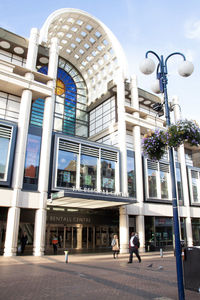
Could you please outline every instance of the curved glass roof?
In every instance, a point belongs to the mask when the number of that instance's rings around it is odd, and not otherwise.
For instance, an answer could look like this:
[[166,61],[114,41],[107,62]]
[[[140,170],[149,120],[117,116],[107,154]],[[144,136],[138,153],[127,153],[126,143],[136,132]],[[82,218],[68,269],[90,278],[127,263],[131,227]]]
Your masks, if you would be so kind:
[[86,82],[89,94],[89,102],[93,101],[107,91],[107,83],[115,77],[117,73],[116,71],[120,69],[126,77],[127,69],[127,62],[123,51],[118,41],[111,31],[100,21],[87,13],[77,9],[65,9],[61,9],[56,11],[49,16],[43,26],[40,32],[40,42],[49,46],[52,38],[57,37],[59,41],[59,55],[69,61],[79,70]]

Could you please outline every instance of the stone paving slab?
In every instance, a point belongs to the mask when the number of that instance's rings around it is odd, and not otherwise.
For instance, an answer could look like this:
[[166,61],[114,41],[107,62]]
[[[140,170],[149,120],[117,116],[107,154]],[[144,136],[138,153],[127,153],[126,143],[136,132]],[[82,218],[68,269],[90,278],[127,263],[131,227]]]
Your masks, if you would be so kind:
[[[0,257],[0,300],[58,300],[70,299],[97,300],[125,299],[138,300],[146,299],[159,300],[173,300],[178,299],[177,291],[176,272],[176,265],[174,256],[170,253],[161,258],[158,254],[150,255],[142,254],[142,263],[138,263],[135,257],[132,264],[127,264],[128,258],[127,254],[120,255],[118,259],[113,259],[111,254],[73,255],[69,255],[69,262],[65,263],[64,256],[46,256],[42,257],[24,256],[18,256],[9,258],[5,257]],[[193,291],[185,290],[186,300],[200,300],[200,294]]]

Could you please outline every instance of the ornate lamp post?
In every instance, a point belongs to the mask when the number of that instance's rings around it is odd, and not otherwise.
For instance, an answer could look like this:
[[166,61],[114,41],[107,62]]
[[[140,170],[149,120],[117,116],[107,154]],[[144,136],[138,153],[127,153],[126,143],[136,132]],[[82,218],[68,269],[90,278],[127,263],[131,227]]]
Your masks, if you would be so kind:
[[[165,114],[167,127],[169,127],[171,122],[170,121],[170,113],[168,101],[167,86],[168,81],[167,76],[168,73],[167,68],[167,63],[169,58],[175,55],[179,55],[183,57],[183,61],[178,69],[179,74],[184,77],[189,77],[192,73],[194,68],[192,63],[186,60],[185,56],[181,53],[175,52],[167,56],[168,57],[164,60],[163,54],[159,57],[154,51],[147,51],[145,57],[145,58],[140,65],[141,72],[147,75],[153,73],[156,67],[154,61],[147,56],[152,53],[158,60],[157,71],[157,78],[156,82],[153,87],[153,91],[157,93],[161,92],[164,94]],[[176,185],[175,170],[173,148],[169,146],[169,160],[171,173],[172,191],[173,218],[175,239],[176,266],[179,300],[183,300],[185,299],[183,279],[182,261],[179,225],[177,199]]]

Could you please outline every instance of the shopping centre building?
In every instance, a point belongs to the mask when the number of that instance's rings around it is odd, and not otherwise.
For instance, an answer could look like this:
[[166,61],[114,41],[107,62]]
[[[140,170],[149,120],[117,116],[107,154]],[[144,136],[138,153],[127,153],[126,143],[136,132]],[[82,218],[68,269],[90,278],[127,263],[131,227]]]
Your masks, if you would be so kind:
[[[164,129],[166,125],[164,111],[155,111],[155,104],[162,104],[161,98],[138,87],[136,76],[128,74],[128,64],[122,48],[115,36],[102,22],[85,12],[75,9],[60,9],[51,14],[40,29],[32,28],[29,40],[4,29],[0,28],[0,246],[1,254],[8,256],[16,255],[22,232],[27,231],[28,243],[24,252],[38,256],[53,252],[52,239],[55,235],[59,238],[58,249],[63,255],[63,250],[78,251],[109,251],[112,237],[114,233],[119,235],[121,253],[128,253],[130,231],[138,231],[142,250],[147,251],[162,249],[172,249],[174,244],[172,198],[170,167],[167,153],[159,162],[150,160],[143,155],[141,139],[149,130]],[[200,164],[199,149],[186,144],[175,151],[176,175],[181,237],[189,245],[200,245]],[[176,121],[180,118],[180,107],[176,96],[170,106]]]

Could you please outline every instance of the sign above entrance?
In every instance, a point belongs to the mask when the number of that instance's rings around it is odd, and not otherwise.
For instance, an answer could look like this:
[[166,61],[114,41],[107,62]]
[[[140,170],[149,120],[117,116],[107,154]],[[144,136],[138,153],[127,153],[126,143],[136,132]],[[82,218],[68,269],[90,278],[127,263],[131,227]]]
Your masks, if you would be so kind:
[[61,190],[57,192],[51,194],[51,200],[53,200],[64,197],[64,190]]
[[[137,201],[131,198],[113,195],[109,194],[95,193],[79,191],[67,190],[65,190],[60,193],[55,193],[54,198],[51,198],[51,202],[50,200],[48,204],[50,206],[60,206],[64,207],[81,208],[93,209],[109,207],[126,205],[131,204],[136,202]],[[58,197],[56,196],[62,195],[64,196]],[[63,194],[64,191],[64,195]]]

